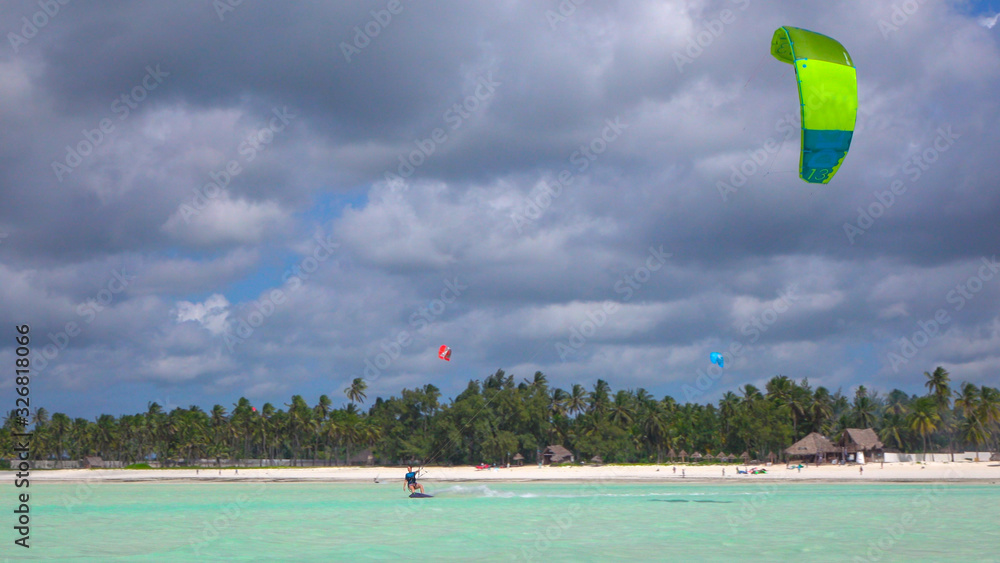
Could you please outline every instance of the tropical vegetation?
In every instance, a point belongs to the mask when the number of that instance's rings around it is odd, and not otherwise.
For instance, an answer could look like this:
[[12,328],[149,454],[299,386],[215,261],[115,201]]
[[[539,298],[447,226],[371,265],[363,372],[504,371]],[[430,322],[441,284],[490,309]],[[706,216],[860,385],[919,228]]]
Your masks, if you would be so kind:
[[[31,458],[42,460],[77,459],[92,455],[133,464],[163,459],[164,464],[188,464],[196,460],[289,459],[293,465],[308,459],[339,465],[354,461],[362,450],[371,451],[375,462],[387,464],[414,461],[444,464],[501,463],[520,452],[531,464],[548,444],[562,444],[583,460],[599,454],[605,462],[662,462],[671,451],[710,454],[747,452],[757,460],[780,451],[814,430],[834,439],[846,428],[874,428],[889,451],[1000,451],[1000,390],[964,382],[955,390],[947,371],[940,367],[923,375],[927,393],[915,396],[897,389],[885,394],[859,386],[852,397],[782,375],[771,378],[761,390],[750,384],[724,394],[717,403],[678,402],[670,396],[657,399],[644,389],[614,389],[603,379],[589,388],[577,383],[566,389],[550,386],[543,372],[518,382],[502,370],[470,383],[455,398],[443,403],[440,390],[431,383],[387,398],[378,397],[365,409],[367,385],[360,377],[344,390],[348,405],[333,409],[331,399],[323,394],[313,406],[298,394],[280,409],[268,402],[257,408],[242,397],[230,409],[216,404],[207,412],[196,406],[165,411],[156,403],[149,403],[146,412],[116,417],[104,413],[92,421],[38,408],[28,422],[32,434]],[[11,411],[0,429],[0,458],[13,458],[14,432],[25,431]]]

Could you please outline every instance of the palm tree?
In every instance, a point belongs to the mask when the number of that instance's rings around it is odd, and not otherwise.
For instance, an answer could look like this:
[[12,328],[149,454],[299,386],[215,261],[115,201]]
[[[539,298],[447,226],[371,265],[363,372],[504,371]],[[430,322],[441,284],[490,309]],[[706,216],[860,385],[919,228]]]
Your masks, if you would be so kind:
[[755,386],[751,384],[745,384],[742,389],[743,396],[742,403],[745,406],[752,405],[755,401],[763,399],[763,396]]
[[943,409],[948,409],[951,395],[950,385],[950,375],[944,368],[939,366],[934,370],[933,374],[926,372],[923,373],[928,379],[925,383],[930,395],[934,397],[940,413]]
[[[977,412],[977,416],[984,428],[985,438],[984,443],[988,441],[992,434],[996,434],[1000,438],[1000,390],[983,385],[980,390],[979,408]],[[995,444],[995,449],[1000,451],[1000,444]]]
[[146,420],[145,429],[146,434],[150,441],[150,446],[158,461],[165,464],[166,455],[165,446],[161,436],[161,427],[163,416],[162,407],[154,401],[147,403],[147,412],[143,415]]
[[946,433],[949,445],[949,449],[952,453],[952,461],[954,461],[953,446],[953,430],[955,426],[950,408],[950,399],[952,395],[950,387],[950,375],[944,368],[939,366],[935,369],[933,373],[923,372],[927,380],[924,385],[928,388],[929,395],[933,397],[936,405],[941,422],[939,426],[939,431]]
[[189,462],[196,462],[204,456],[207,448],[211,444],[207,431],[210,421],[209,417],[196,405],[192,405],[186,410],[178,408],[171,412],[171,417],[176,418],[180,437],[179,448],[186,451],[185,457]]
[[641,422],[643,432],[653,446],[655,446],[657,451],[657,464],[661,463],[662,459],[662,448],[667,439],[668,435],[669,420],[667,412],[661,403],[657,402],[652,405],[649,409],[645,411],[644,416]]
[[879,438],[887,446],[893,443],[895,448],[904,449],[904,442],[902,437],[907,429],[905,421],[901,415],[893,414],[889,414],[883,419],[881,431],[879,433]]
[[122,456],[121,460],[134,462],[144,458],[145,454],[143,447],[143,436],[145,428],[145,417],[138,415],[124,415],[119,418],[119,427],[121,439]]
[[776,401],[780,404],[791,395],[791,389],[794,384],[787,376],[781,375],[777,375],[767,382],[765,389],[767,393],[767,397]]
[[72,428],[72,421],[66,414],[57,412],[53,414],[52,419],[53,436],[56,442],[57,450],[57,460],[61,460],[68,453],[65,448],[65,440]]
[[213,431],[213,438],[220,442],[224,435],[226,426],[228,426],[229,419],[227,417],[227,410],[222,406],[217,404],[212,407],[210,418]]
[[793,421],[793,440],[797,440],[799,436],[798,427],[798,422],[808,414],[812,398],[812,394],[808,388],[804,387],[794,386],[791,395],[787,401],[787,406],[791,413]]
[[584,387],[580,384],[574,384],[566,402],[566,410],[568,414],[573,415],[581,413],[585,411],[587,407],[587,393]]
[[566,407],[568,396],[565,391],[560,388],[555,388],[550,392],[549,399],[549,413],[551,417],[564,416],[567,411]]
[[[977,452],[980,450],[981,445],[988,440],[988,434],[982,424],[976,417],[965,418],[959,429],[960,429],[963,440],[974,445]],[[978,461],[978,453],[975,460]]]
[[274,459],[268,448],[267,438],[269,431],[273,430],[271,418],[275,415],[275,407],[270,403],[265,403],[262,407],[259,413],[260,417],[255,420],[256,433],[260,435],[262,443],[261,458]]
[[941,418],[937,411],[937,405],[936,400],[931,397],[921,397],[914,402],[913,409],[907,418],[908,426],[920,435],[923,441],[923,448],[925,455],[927,452],[927,436],[934,433],[937,429],[940,422]]
[[525,379],[529,386],[542,389],[545,389],[547,385],[547,377],[540,371],[536,371],[533,377],[533,380],[529,380]]
[[346,388],[344,391],[348,399],[353,402],[363,403],[367,396],[364,392],[367,388],[367,384],[363,378],[355,378],[350,387]]
[[[253,457],[254,448],[253,443],[257,414],[248,399],[242,396],[234,405],[234,409],[229,417],[229,421],[223,432],[224,438],[229,440],[231,452],[242,452],[236,457]],[[237,445],[242,439],[242,447],[237,449]]]
[[364,445],[370,448],[374,446],[382,438],[383,434],[381,427],[369,417],[367,417],[361,421],[362,425],[360,435],[362,441]]
[[509,376],[505,374],[504,370],[499,369],[494,373],[486,378],[483,383],[483,388],[484,392],[488,389],[500,391],[513,385],[513,376]]
[[332,417],[324,421],[320,427],[319,434],[326,444],[327,460],[329,463],[330,457],[329,452],[333,452],[335,458],[342,436],[342,425]]
[[588,411],[600,415],[606,411],[609,401],[610,386],[604,379],[598,379],[594,386],[594,390],[589,395],[589,404]]
[[93,453],[93,443],[94,429],[91,423],[83,418],[76,418],[73,422],[73,427],[71,432],[70,451],[71,458],[80,458]]
[[813,430],[819,432],[824,433],[828,421],[833,418],[834,413],[833,400],[828,389],[822,386],[816,388],[808,408],[812,421]]
[[979,447],[985,440],[986,435],[985,428],[978,416],[980,408],[980,391],[974,384],[967,382],[962,385],[961,392],[956,392],[956,397],[954,405],[959,411],[963,419],[959,429],[962,435],[962,439],[968,443],[975,444],[977,452]]
[[8,431],[16,431],[20,432],[21,425],[19,423],[20,416],[17,414],[17,410],[12,409],[6,414],[2,425],[2,429]]
[[869,395],[865,386],[861,385],[856,392],[855,400],[852,406],[852,420],[862,428],[869,428],[873,426],[876,413],[876,407]]
[[739,403],[739,397],[731,391],[727,391],[719,402],[719,411],[724,426],[724,430],[728,433],[731,425],[733,423],[736,416]]
[[[311,427],[312,411],[304,400],[301,395],[293,395],[291,404],[287,405],[289,407],[286,430],[292,441],[292,455],[293,467],[296,461],[301,455],[301,442],[307,428]],[[360,378],[355,380],[359,382]]]
[[44,407],[39,407],[33,411],[31,422],[35,425],[35,430],[37,431],[44,428],[49,421],[49,417],[48,412]]
[[807,410],[811,395],[807,389],[799,386],[787,376],[779,375],[773,378],[766,384],[767,396],[781,410],[791,416],[793,431],[792,439],[796,440],[798,436],[797,426],[800,417],[804,415]]
[[351,446],[357,444],[359,441],[364,439],[364,423],[358,416],[350,416],[344,423],[341,434],[345,441],[346,450],[345,453],[345,464],[350,464],[350,452]]
[[[227,416],[227,410],[222,406],[217,404],[212,407],[210,415],[211,441],[212,448],[214,455],[219,456],[229,453],[238,454],[238,450],[235,446],[238,431],[237,428]],[[232,418],[237,418],[237,413],[234,412]],[[218,456],[216,458],[217,463],[221,461]]]
[[655,398],[645,389],[640,387],[636,391],[634,394],[635,399],[638,404],[642,406],[649,406],[656,402]]
[[[332,403],[331,399],[325,394],[322,394],[319,398],[317,405],[314,408],[315,413],[320,421],[324,421],[329,415],[331,411]],[[363,394],[364,389],[361,390]]]
[[979,406],[980,417],[985,424],[993,426],[1000,424],[1000,390],[983,385],[980,389]]
[[960,412],[965,419],[972,419],[975,415],[980,403],[979,387],[971,383],[967,382],[963,384],[960,392],[956,392],[956,398],[954,405]]
[[627,390],[619,390],[616,394],[610,408],[611,420],[614,423],[624,427],[631,425],[633,418],[632,396]]
[[112,459],[112,450],[117,447],[118,434],[116,421],[112,415],[104,414],[95,419],[97,424],[95,437],[96,445],[97,453],[106,459]]
[[909,406],[910,400],[906,393],[895,388],[888,396],[886,401],[885,410],[886,413],[894,415],[905,415],[909,410]]

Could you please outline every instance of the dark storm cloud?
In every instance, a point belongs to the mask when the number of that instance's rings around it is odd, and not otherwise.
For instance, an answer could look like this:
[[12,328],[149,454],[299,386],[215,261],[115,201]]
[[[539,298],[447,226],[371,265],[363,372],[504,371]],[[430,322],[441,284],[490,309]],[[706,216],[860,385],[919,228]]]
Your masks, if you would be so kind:
[[[30,38],[0,53],[0,274],[4,323],[32,322],[42,343],[59,349],[49,361],[51,410],[70,409],[70,394],[97,409],[118,399],[139,411],[150,397],[132,398],[129,389],[151,390],[180,404],[231,403],[236,395],[279,402],[291,394],[337,393],[405,333],[410,339],[369,384],[379,395],[432,380],[448,393],[464,387],[462,379],[508,368],[521,377],[542,369],[559,386],[605,377],[616,387],[644,386],[657,394],[680,394],[712,352],[739,343],[746,349],[700,401],[780,373],[828,386],[914,387],[921,372],[944,363],[957,379],[985,382],[996,367],[998,282],[979,269],[997,253],[999,196],[993,179],[1000,66],[996,32],[945,4],[924,3],[901,22],[889,1],[813,5],[732,0],[697,2],[377,2],[237,5],[221,11],[214,2],[67,4]],[[768,55],[771,33],[786,23],[828,33],[844,42],[858,66],[860,110],[853,148],[833,183],[817,187],[797,179],[799,134],[794,72]],[[902,366],[890,358],[943,308],[950,319]],[[0,31],[18,33],[39,4],[20,1],[0,17]],[[452,346],[463,375],[443,376],[433,351],[443,342]],[[120,292],[101,294],[126,262],[136,279]],[[444,289],[456,280],[468,289],[435,314]],[[122,386],[109,398],[86,391],[111,379]],[[670,256],[655,270],[647,269],[652,249]],[[80,334],[63,341],[68,322],[80,323]],[[243,330],[236,345],[225,336]]]

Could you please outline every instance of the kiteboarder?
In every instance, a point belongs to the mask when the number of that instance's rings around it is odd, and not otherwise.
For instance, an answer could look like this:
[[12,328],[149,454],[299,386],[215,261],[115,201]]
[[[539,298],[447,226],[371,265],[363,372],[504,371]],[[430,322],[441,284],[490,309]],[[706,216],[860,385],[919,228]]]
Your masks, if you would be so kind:
[[419,488],[420,493],[424,495],[424,490],[423,486],[416,481],[417,476],[417,472],[414,472],[412,466],[407,465],[407,469],[408,471],[405,476],[405,483],[406,483],[404,488],[408,489],[410,493],[414,493]]

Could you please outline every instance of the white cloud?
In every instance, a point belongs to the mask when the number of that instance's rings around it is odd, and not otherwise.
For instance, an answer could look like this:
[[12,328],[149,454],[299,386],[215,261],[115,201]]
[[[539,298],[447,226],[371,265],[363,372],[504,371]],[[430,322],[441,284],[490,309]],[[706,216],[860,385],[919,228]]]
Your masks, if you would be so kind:
[[162,226],[162,231],[180,240],[193,245],[206,246],[231,243],[248,244],[261,243],[265,237],[283,229],[290,219],[287,212],[276,202],[271,201],[259,202],[249,201],[242,198],[233,200],[227,191],[205,204],[190,202],[183,204]]
[[199,324],[215,335],[221,335],[227,330],[230,304],[224,296],[219,294],[214,294],[201,303],[194,303],[186,301],[181,301],[176,304],[175,315],[177,323],[193,321]]
[[174,355],[167,355],[144,362],[140,369],[143,374],[154,379],[165,380],[176,383],[193,380],[207,374],[218,373],[232,370],[236,365],[231,358],[225,356],[218,352],[210,354]]

